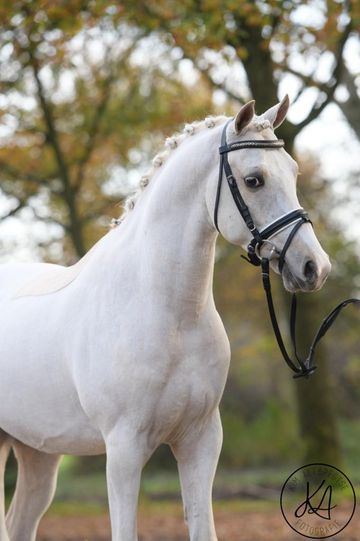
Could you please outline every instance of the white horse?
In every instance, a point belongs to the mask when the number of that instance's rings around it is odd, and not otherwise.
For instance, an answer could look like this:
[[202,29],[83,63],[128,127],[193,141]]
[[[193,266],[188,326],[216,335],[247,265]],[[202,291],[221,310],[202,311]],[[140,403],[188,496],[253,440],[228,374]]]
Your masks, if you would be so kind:
[[[218,174],[220,134],[227,118],[215,117],[186,127],[184,133],[168,139],[168,151],[156,157],[148,187],[132,202],[123,222],[103,237],[80,263],[68,269],[43,263],[3,265],[0,271],[0,541],[34,541],[39,520],[52,501],[61,454],[92,455],[107,453],[107,479],[113,541],[135,541],[137,501],[142,467],[161,442],[170,445],[178,463],[185,514],[191,541],[216,541],[211,499],[212,485],[222,442],[222,431],[218,408],[227,376],[230,357],[229,341],[214,303],[212,288],[216,234],[213,219]],[[241,191],[259,228],[299,206],[296,191],[297,164],[284,150],[249,149],[228,156]],[[321,287],[330,269],[329,261],[308,223],[297,233],[287,253],[283,276],[285,288],[313,290]],[[227,141],[275,139],[273,131],[285,118],[289,103],[287,98],[258,118],[254,113],[254,102],[247,103],[227,127]],[[245,247],[250,239],[250,234],[235,206],[228,187],[223,184],[218,216],[219,230],[229,242]],[[3,473],[10,446],[14,449],[18,464],[18,476],[15,494],[5,519]],[[277,234],[274,243],[281,249],[287,235],[285,231]],[[255,183],[260,175],[264,182]]]

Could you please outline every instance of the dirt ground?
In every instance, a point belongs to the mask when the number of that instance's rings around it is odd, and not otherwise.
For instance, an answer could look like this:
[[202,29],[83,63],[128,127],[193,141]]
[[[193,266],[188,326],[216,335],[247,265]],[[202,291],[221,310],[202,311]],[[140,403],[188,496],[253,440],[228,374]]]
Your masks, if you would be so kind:
[[[219,541],[303,541],[308,539],[293,532],[285,522],[280,512],[276,511],[244,511],[238,512],[221,510],[214,513]],[[110,528],[108,516],[104,515],[77,517],[61,517],[53,515],[46,516],[40,524],[38,541],[110,541]],[[140,541],[187,541],[188,539],[183,519],[180,513],[173,514],[140,510],[138,528]],[[350,524],[340,534],[330,538],[339,541],[360,541],[360,510],[354,516]]]

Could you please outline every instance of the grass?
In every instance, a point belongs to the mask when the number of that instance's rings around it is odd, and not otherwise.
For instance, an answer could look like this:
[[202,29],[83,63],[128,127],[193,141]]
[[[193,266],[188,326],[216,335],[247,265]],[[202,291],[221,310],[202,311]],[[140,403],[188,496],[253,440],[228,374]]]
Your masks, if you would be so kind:
[[[253,511],[264,511],[278,506],[281,487],[292,471],[298,468],[299,464],[285,465],[276,467],[272,466],[229,470],[219,469],[216,475],[214,487],[214,504],[215,510]],[[108,506],[105,472],[91,471],[76,475],[75,461],[74,457],[65,457],[62,464],[55,499],[50,512],[61,515],[92,515],[107,512]],[[175,514],[182,514],[182,506],[180,496],[180,485],[175,463],[171,469],[160,471],[146,467],[143,473],[139,504],[141,509],[154,513],[161,512]],[[343,421],[340,425],[340,435],[345,458],[345,464],[343,469],[353,483],[358,501],[360,501],[360,455],[359,451],[360,431],[360,423],[352,421]],[[247,497],[247,490],[254,489],[260,494],[259,498]],[[261,496],[262,490],[265,497]]]
[[[231,471],[221,470],[217,473],[214,486],[214,509],[220,511],[264,511],[273,509],[278,507],[281,488],[288,475],[299,466],[294,465],[277,468],[272,467]],[[50,512],[66,516],[71,515],[92,515],[107,512],[107,497],[105,473],[90,473],[74,476],[66,464],[60,473],[57,492]],[[177,471],[145,472],[143,475],[139,503],[140,510],[153,513],[168,513],[174,515],[182,514],[182,505],[180,495],[180,486]],[[245,487],[256,487],[261,496],[261,489],[273,489],[266,492],[267,498],[236,497],[237,492]],[[360,499],[360,492],[359,475],[351,468],[346,470],[355,487],[357,499]],[[235,497],[217,499],[216,494],[226,494],[230,496],[235,493]],[[350,491],[345,497],[351,497]]]
[[[91,473],[79,475],[73,475],[66,462],[60,473],[55,499],[48,513],[65,516],[81,515],[86,516],[104,514],[108,509],[105,473]],[[170,514],[174,516],[182,515],[182,504],[180,494],[180,485],[177,472],[162,471],[158,472],[144,473],[142,483],[139,501],[139,510],[156,514],[161,513]],[[233,491],[242,486],[259,484],[265,486],[275,483],[280,485],[284,478],[285,473],[280,470],[267,469],[252,471],[247,470],[236,472],[221,471],[216,475],[215,491]],[[214,509],[220,511],[264,511],[273,508],[278,505],[278,497],[271,500],[258,500],[243,498],[214,500]]]

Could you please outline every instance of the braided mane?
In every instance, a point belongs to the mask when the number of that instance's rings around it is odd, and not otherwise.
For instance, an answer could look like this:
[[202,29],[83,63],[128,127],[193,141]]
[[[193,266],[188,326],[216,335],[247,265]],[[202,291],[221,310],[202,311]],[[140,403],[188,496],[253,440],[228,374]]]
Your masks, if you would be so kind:
[[159,153],[153,158],[151,167],[140,179],[139,184],[135,192],[131,194],[126,198],[123,206],[124,210],[120,217],[112,220],[111,226],[115,227],[121,223],[131,211],[134,208],[137,201],[146,187],[151,181],[159,169],[165,162],[171,154],[184,140],[197,133],[205,129],[210,129],[224,122],[227,118],[223,115],[217,116],[210,116],[201,121],[195,121],[190,124],[186,124],[181,132],[176,133],[165,140],[165,149]]
[[[205,129],[210,129],[224,122],[228,118],[224,115],[210,116],[201,121],[195,121],[190,124],[186,124],[182,132],[178,132],[165,140],[165,149],[159,153],[153,158],[151,167],[140,179],[139,184],[135,192],[130,194],[126,199],[123,206],[124,210],[119,218],[112,219],[111,223],[111,227],[115,227],[121,223],[132,210],[143,191],[153,178],[158,170],[165,162],[174,150],[186,139]],[[261,117],[255,117],[254,121],[250,125],[258,131],[261,131],[271,127],[269,121],[265,120]]]

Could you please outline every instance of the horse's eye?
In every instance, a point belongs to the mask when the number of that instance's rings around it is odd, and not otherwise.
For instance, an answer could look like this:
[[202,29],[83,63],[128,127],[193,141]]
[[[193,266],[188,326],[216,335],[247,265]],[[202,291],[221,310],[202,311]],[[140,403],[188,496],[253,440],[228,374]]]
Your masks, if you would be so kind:
[[254,189],[254,188],[258,188],[264,185],[264,180],[260,177],[251,176],[245,178],[244,181],[247,187]]

